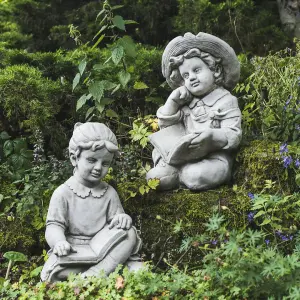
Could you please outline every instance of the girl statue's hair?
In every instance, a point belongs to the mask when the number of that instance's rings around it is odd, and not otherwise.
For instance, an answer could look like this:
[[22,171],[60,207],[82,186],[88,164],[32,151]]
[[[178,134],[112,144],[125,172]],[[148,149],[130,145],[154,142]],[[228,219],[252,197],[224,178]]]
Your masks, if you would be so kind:
[[69,143],[69,154],[74,155],[78,157],[83,149],[91,149],[93,152],[104,147],[110,152],[115,154],[119,153],[118,152],[117,140],[115,135],[106,125],[102,123],[92,122],[85,123],[76,123],[74,127],[74,131]]

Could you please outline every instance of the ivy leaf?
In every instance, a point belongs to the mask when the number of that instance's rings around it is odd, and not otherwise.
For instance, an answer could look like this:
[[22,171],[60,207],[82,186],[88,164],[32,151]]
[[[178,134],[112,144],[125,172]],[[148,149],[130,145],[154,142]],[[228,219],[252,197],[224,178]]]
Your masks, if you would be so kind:
[[78,67],[80,75],[82,76],[83,73],[86,67],[87,63],[87,62],[85,59],[81,61]]
[[80,80],[81,75],[79,74],[81,73],[77,73],[73,80],[72,92],[73,90],[74,92],[74,90],[78,84]]
[[135,82],[134,87],[134,89],[138,90],[150,88],[143,82]]
[[145,191],[145,186],[143,185],[139,187],[139,191],[141,195],[144,195],[146,190]]
[[120,61],[122,58],[124,54],[124,48],[121,46],[119,46],[115,48],[112,53],[112,58],[113,62],[117,65]]
[[131,74],[123,70],[122,70],[118,75],[120,83],[121,83],[123,87],[125,87],[129,81],[131,77]]
[[136,48],[135,44],[133,40],[130,36],[126,35],[118,40],[118,44],[119,44],[124,48],[126,55],[130,56],[131,57],[135,57],[136,55]]
[[112,109],[108,109],[106,112],[106,116],[112,118],[119,118],[118,114],[113,110]]
[[88,89],[89,89],[89,93],[93,96],[96,101],[100,102],[101,97],[102,98],[104,90],[103,82],[99,81],[96,81],[91,84],[90,85]]
[[120,29],[125,31],[125,22],[122,16],[116,15],[113,19],[112,21],[115,26]]
[[79,98],[79,99],[76,104],[76,111],[77,111],[86,103],[87,99],[87,95],[85,94],[83,95]]
[[22,262],[28,261],[28,260],[27,256],[22,253],[13,251],[9,251],[9,252],[4,253],[3,257],[7,258],[7,259],[12,261],[15,262],[19,261]]

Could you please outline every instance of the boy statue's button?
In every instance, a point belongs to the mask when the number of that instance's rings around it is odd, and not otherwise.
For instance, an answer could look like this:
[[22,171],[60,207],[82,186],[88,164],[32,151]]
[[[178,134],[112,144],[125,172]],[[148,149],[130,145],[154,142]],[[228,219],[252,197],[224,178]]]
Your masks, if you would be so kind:
[[214,111],[210,111],[209,114],[209,116],[212,120],[215,116],[215,112]]

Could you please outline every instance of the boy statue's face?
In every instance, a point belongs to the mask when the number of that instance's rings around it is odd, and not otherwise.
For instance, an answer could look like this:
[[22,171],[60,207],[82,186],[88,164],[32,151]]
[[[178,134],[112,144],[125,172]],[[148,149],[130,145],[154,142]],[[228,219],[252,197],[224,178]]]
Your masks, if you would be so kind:
[[84,150],[80,153],[79,157],[77,157],[75,162],[76,170],[75,176],[79,176],[80,181],[87,184],[91,185],[98,184],[100,179],[104,177],[107,173],[113,158],[113,154],[111,153],[104,147],[93,152],[91,149]]
[[200,58],[196,57],[191,57],[193,58],[184,59],[183,63],[179,67],[179,71],[184,81],[185,86],[192,95],[197,96],[201,96],[206,94],[213,90],[215,86],[215,79],[214,74],[204,62]]

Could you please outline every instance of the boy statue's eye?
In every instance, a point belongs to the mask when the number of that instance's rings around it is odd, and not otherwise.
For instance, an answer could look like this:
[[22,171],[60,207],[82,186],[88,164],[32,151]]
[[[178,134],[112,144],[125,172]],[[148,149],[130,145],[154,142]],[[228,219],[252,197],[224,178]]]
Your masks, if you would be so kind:
[[184,79],[188,79],[189,76],[188,73],[184,73],[183,76]]
[[93,163],[96,161],[94,158],[87,158],[88,162]]
[[101,164],[105,167],[107,167],[111,164],[108,162],[103,162],[103,164]]
[[195,71],[197,73],[199,73],[201,70],[201,68],[196,68]]

